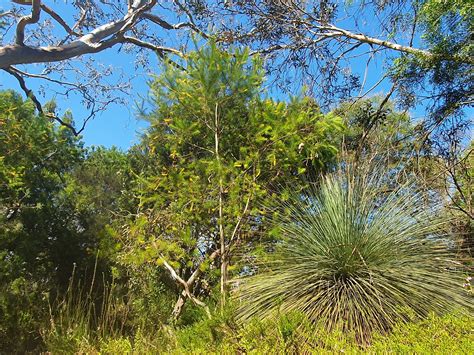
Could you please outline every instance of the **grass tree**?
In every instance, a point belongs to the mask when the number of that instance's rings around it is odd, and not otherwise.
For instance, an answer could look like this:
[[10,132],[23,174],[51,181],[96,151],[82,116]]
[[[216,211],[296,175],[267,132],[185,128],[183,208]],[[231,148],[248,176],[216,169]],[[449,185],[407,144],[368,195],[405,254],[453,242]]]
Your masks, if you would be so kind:
[[441,218],[436,208],[426,208],[419,202],[420,196],[409,184],[387,190],[383,177],[373,174],[338,172],[324,178],[318,189],[312,189],[304,194],[295,194],[290,200],[281,203],[280,207],[288,211],[289,218],[276,218],[276,223],[283,238],[270,262],[266,263],[263,271],[239,280],[236,295],[240,301],[239,316],[242,321],[255,316],[268,317],[283,311],[301,311],[312,321],[331,329],[341,326],[343,330],[355,332],[359,339],[366,339],[374,331],[384,332],[390,330],[396,322],[425,317],[430,313],[443,313],[458,307],[468,306],[468,296],[462,288],[461,266],[450,251],[451,242],[443,233],[446,221]]

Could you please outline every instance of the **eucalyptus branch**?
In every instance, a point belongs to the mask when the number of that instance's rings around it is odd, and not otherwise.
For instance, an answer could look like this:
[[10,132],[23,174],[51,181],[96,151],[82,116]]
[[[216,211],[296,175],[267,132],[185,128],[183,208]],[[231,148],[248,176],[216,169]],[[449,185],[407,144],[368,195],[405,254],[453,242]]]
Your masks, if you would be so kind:
[[52,9],[44,4],[41,4],[41,9],[45,12],[49,14],[60,26],[64,28],[64,29],[69,35],[73,35],[77,37],[81,36],[80,35],[79,33],[75,32],[73,28],[71,28],[61,16]]
[[32,9],[31,14],[23,17],[18,22],[16,30],[16,45],[20,46],[24,46],[25,29],[27,25],[34,24],[38,22],[40,18],[41,6],[41,0],[31,0]]
[[43,109],[41,104],[37,98],[32,90],[28,88],[24,79],[14,68],[5,68],[3,70],[15,78],[18,82],[20,86],[20,87],[24,92],[27,97],[31,99],[39,113],[43,115]]

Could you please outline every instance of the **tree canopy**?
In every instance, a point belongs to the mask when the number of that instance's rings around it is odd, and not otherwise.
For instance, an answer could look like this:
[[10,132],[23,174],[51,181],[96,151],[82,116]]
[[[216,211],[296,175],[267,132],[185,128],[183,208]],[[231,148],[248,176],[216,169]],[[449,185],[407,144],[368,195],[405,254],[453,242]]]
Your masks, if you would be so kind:
[[278,195],[282,197],[304,181],[300,179],[306,172],[315,175],[322,173],[334,162],[343,128],[341,120],[333,114],[324,115],[311,99],[294,99],[288,104],[267,99],[262,91],[262,70],[259,60],[250,61],[248,51],[224,52],[213,44],[188,56],[185,71],[168,64],[162,74],[151,83],[151,93],[154,109],[144,117],[151,123],[140,147],[150,165],[140,178],[139,210],[128,230],[130,243],[128,259],[132,262],[157,262],[164,265],[178,281],[184,296],[192,299],[205,291],[205,284],[212,287],[216,283],[211,274],[201,277],[216,266],[221,267],[221,287],[227,283],[227,268],[232,267],[235,249],[263,237],[262,220],[264,213],[260,206],[267,200]]
[[[252,55],[263,56],[275,83],[283,90],[300,90],[294,82],[306,84],[322,105],[329,106],[339,101],[357,99],[372,93],[380,84],[392,82],[387,97],[397,97],[399,103],[408,107],[425,105],[430,130],[436,130],[448,116],[459,114],[472,105],[472,15],[472,2],[467,0],[443,1],[434,0],[372,1],[226,1],[222,2],[173,0],[160,3],[152,0],[120,1],[111,3],[90,0],[51,5],[47,1],[35,0],[31,1],[13,1],[0,15],[4,26],[3,41],[0,45],[0,68],[17,79],[28,96],[34,95],[27,85],[27,79],[43,79],[51,85],[66,89],[66,93],[79,95],[90,112],[84,117],[86,121],[113,102],[125,101],[130,86],[131,72],[121,76],[114,75],[114,71],[104,69],[110,63],[101,63],[100,52],[114,48],[123,55],[130,50],[139,54],[137,65],[148,65],[147,51],[156,53],[160,59],[173,60],[179,67],[180,59],[189,49],[189,39],[194,35],[204,41],[211,37],[223,45],[234,44],[250,46]],[[32,71],[30,66],[19,68],[18,64],[45,63],[41,72]],[[366,80],[376,72],[379,79]],[[92,80],[97,85],[88,85]],[[36,107],[41,110],[39,100]],[[361,67],[354,69],[355,63]]]

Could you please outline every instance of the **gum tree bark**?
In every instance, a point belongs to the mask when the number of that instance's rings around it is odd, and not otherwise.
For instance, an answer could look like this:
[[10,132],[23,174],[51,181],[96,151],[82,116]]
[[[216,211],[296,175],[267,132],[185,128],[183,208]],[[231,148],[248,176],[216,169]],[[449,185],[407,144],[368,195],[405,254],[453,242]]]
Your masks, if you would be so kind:
[[[85,22],[85,17],[81,17],[74,26],[70,27],[60,15],[50,8],[43,4],[41,0],[30,1],[12,1],[18,4],[31,5],[31,14],[20,18],[16,27],[15,43],[0,46],[0,68],[4,69],[14,65],[24,64],[54,62],[62,61],[87,54],[92,54],[100,52],[121,43],[129,43],[156,51],[160,56],[164,56],[168,53],[182,55],[179,50],[158,45],[134,38],[126,35],[127,32],[133,32],[140,21],[149,21],[167,30],[189,29],[205,36],[204,32],[199,30],[193,21],[174,24],[169,23],[151,12],[157,4],[157,0],[137,0],[129,1],[127,11],[124,16],[98,26],[88,33],[82,34],[73,29],[81,26],[90,27]],[[38,23],[43,9],[59,26],[66,30],[67,35],[59,41],[59,45],[38,46],[25,43],[25,30],[27,26]],[[77,37],[71,41],[67,41],[71,37]],[[84,9],[84,13],[92,10]]]
[[[32,98],[39,113],[45,111],[36,94],[30,89],[27,80],[32,79],[43,81],[45,85],[59,87],[57,93],[68,97],[72,93],[79,96],[85,107],[90,110],[89,116],[83,120],[84,124],[82,128],[77,128],[61,119],[58,115],[52,115],[53,119],[71,128],[76,135],[83,130],[85,123],[98,112],[106,109],[110,103],[121,103],[128,95],[124,91],[131,86],[132,73],[127,72],[115,85],[104,79],[113,72],[106,73],[101,66],[92,58],[97,54],[113,47],[127,46],[138,51],[146,50],[171,63],[183,55],[181,51],[172,46],[163,45],[163,40],[155,34],[157,26],[161,31],[195,33],[206,39],[207,35],[195,24],[192,14],[181,0],[171,0],[169,9],[164,9],[157,0],[135,0],[106,2],[90,0],[68,2],[62,5],[41,0],[11,0],[12,8],[0,14],[0,56],[0,70],[14,77],[27,97]],[[17,68],[30,64],[42,64],[42,72],[34,73],[27,67]],[[172,23],[164,19],[172,13],[174,18],[186,18],[183,22]],[[75,23],[69,23],[70,15],[66,17],[59,13],[66,9],[73,14]]]

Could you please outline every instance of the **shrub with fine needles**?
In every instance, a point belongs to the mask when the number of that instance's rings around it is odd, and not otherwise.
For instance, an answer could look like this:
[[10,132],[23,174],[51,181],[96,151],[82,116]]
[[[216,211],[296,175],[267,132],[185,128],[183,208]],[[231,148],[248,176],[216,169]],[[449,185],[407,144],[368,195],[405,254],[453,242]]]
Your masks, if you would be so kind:
[[318,189],[312,189],[303,195],[297,193],[289,202],[281,203],[280,208],[289,212],[289,217],[275,220],[283,238],[271,262],[265,263],[265,271],[237,281],[236,295],[240,303],[238,315],[242,321],[255,316],[264,318],[283,311],[299,311],[305,313],[309,319],[331,329],[338,327],[355,333],[359,339],[367,339],[373,331],[388,331],[395,323],[414,318],[423,318],[432,312],[439,314],[460,307],[470,307],[468,296],[462,288],[462,265],[456,262],[450,248],[451,242],[443,232],[444,220],[438,216],[438,208],[422,206],[421,194],[414,192],[414,186],[408,184],[389,190],[380,174],[359,174],[352,172],[339,172],[324,178]]

